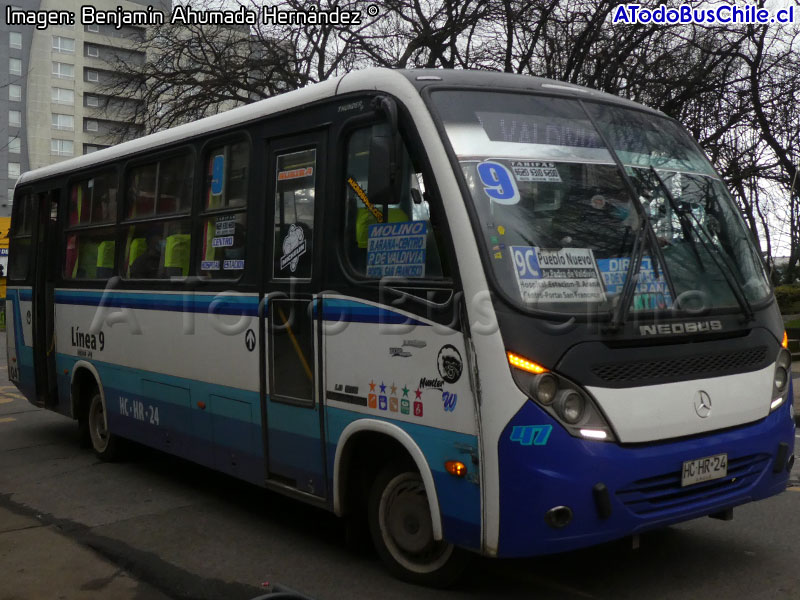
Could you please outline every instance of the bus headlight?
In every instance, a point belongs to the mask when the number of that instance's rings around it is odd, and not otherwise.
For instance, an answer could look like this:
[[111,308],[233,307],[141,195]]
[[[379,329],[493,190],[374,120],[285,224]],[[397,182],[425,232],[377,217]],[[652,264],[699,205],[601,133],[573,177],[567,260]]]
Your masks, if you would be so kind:
[[581,439],[601,441],[615,441],[615,436],[607,420],[589,393],[581,387],[559,374],[553,372],[541,365],[508,351],[508,359],[514,381],[522,392],[565,428],[570,435]]
[[776,389],[782,391],[785,387],[788,381],[788,374],[785,368],[781,367],[776,367],[774,386],[775,384]]
[[548,405],[552,403],[558,390],[558,383],[555,377],[549,373],[545,373],[537,376],[533,379],[531,386],[531,391],[530,395],[540,402],[541,404]]
[[779,352],[776,363],[773,381],[773,391],[771,401],[770,410],[773,411],[780,407],[785,401],[789,386],[791,366],[791,355],[786,349],[782,348]]
[[585,411],[586,401],[582,395],[572,390],[564,390],[559,396],[558,402],[556,406],[561,418],[568,423],[573,425],[581,421]]

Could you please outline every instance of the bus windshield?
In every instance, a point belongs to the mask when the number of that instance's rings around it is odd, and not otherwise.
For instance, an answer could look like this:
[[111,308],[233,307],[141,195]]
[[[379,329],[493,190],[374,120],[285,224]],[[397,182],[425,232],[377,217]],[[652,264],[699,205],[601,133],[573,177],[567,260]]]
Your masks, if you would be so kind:
[[[601,103],[504,92],[438,91],[432,97],[464,175],[481,227],[481,237],[497,280],[505,295],[524,308],[560,313],[611,313],[621,300],[629,271],[638,275],[628,294],[628,311],[692,310],[743,308],[768,298],[770,287],[754,245],[734,203],[712,166],[688,135],[672,120],[650,113]],[[617,164],[624,165],[625,177]]]

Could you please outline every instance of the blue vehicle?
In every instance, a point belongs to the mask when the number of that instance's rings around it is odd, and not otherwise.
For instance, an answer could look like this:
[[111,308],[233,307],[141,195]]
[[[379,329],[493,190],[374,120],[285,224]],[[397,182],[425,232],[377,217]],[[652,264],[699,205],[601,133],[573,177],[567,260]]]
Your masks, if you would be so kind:
[[646,107],[582,87],[529,77],[484,72],[369,69],[24,174],[15,188],[7,302],[9,376],[32,403],[74,418],[100,458],[115,458],[123,440],[135,440],[368,524],[376,549],[393,573],[409,581],[443,586],[458,576],[471,552],[503,558],[569,551],[707,515],[729,517],[734,507],[784,491],[795,455],[789,362],[782,322],[756,247],[721,179],[693,140],[674,120]]

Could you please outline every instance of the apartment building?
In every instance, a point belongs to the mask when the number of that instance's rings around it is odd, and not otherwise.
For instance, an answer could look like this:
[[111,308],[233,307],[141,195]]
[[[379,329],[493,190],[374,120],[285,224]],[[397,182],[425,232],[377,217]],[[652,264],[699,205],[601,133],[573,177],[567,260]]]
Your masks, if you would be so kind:
[[[142,27],[80,24],[81,0],[14,0],[12,6],[24,10],[68,10],[76,13],[75,26],[57,25],[38,30],[32,26],[7,25],[4,18],[0,19],[0,132],[8,132],[0,134],[0,217],[10,215],[13,186],[21,173],[106,147],[115,141],[115,135],[121,127],[130,124],[134,99],[124,99],[108,95],[116,61],[145,62],[146,56],[137,48],[147,33]],[[171,9],[171,0],[93,0],[92,5],[99,9],[116,10],[117,6],[130,10],[139,10],[149,5],[168,13]]]

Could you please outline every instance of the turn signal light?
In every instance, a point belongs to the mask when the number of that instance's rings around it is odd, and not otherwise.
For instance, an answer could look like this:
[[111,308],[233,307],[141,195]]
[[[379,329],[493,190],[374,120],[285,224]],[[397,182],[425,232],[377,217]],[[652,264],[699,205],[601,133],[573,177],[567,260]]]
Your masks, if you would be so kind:
[[786,331],[784,331],[783,338],[781,344],[782,348],[788,349],[788,335]]
[[445,461],[445,468],[448,473],[457,477],[461,477],[465,476],[467,472],[467,469],[463,462],[457,461]]
[[528,360],[511,352],[507,352],[508,361],[512,366],[531,373],[538,374],[544,373],[548,371],[548,369],[534,362]]

